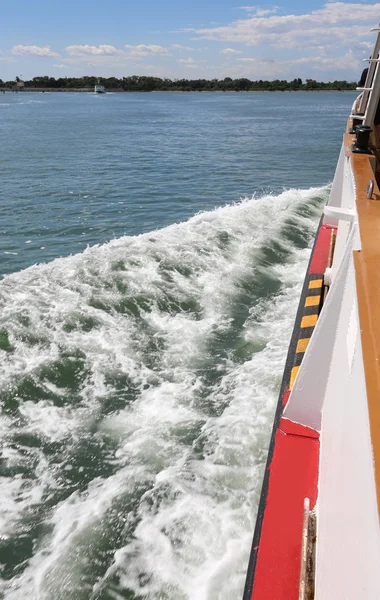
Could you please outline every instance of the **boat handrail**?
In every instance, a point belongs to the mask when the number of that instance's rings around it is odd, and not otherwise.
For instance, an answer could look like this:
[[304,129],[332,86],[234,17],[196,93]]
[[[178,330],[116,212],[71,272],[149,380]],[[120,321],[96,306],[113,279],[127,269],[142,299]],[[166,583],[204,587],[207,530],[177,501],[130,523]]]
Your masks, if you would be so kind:
[[374,188],[374,181],[371,179],[369,182],[368,186],[366,190],[366,195],[367,199],[371,199],[372,197],[373,192]]
[[369,97],[370,97],[372,89],[372,85],[377,69],[377,64],[379,60],[380,46],[380,28],[374,28],[370,31],[377,31],[378,33],[373,52],[372,56],[365,61],[369,62],[369,66],[365,83],[364,88],[368,88],[364,92],[360,102],[359,108],[358,112],[364,114],[368,106]]
[[377,109],[380,96],[380,71],[379,67],[380,57],[380,28],[375,28],[371,30],[378,32],[372,56],[365,60],[369,62],[368,70],[364,86],[357,89],[362,92],[362,94],[359,101],[358,114],[351,116],[362,121],[364,125],[373,128],[375,116]]

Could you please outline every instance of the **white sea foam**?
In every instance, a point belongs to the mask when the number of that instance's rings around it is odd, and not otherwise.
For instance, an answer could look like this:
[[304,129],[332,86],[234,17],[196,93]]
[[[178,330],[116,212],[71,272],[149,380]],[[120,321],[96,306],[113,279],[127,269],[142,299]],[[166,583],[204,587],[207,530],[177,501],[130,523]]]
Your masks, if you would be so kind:
[[[150,599],[221,600],[241,596],[272,419],[300,287],[310,250],[292,241],[304,231],[310,242],[326,190],[290,191],[277,196],[251,200],[197,215],[185,223],[132,238],[123,238],[4,278],[0,285],[0,331],[6,331],[9,347],[3,353],[2,391],[10,407],[0,419],[7,468],[18,475],[1,480],[0,535],[11,537],[25,531],[25,519],[37,513],[45,526],[19,574],[0,587],[8,600],[62,600],[98,598],[105,588],[116,598],[125,589]],[[84,486],[71,482],[81,444],[95,444],[105,455],[104,464]],[[265,256],[264,250],[287,251],[286,259]],[[96,467],[91,452],[78,471]],[[39,444],[26,442],[20,435],[39,440]]]

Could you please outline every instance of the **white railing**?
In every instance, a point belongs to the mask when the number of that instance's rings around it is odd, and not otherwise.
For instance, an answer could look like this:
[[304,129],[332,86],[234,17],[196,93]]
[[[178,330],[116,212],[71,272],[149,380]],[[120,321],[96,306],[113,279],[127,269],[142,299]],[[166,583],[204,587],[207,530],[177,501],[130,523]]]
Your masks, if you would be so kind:
[[378,33],[374,48],[372,55],[369,59],[366,59],[369,63],[368,73],[367,74],[365,84],[363,88],[356,88],[363,93],[362,94],[359,105],[358,112],[360,114],[352,114],[352,117],[356,119],[362,120],[363,124],[372,128],[373,128],[374,120],[380,95],[380,71],[379,64],[380,60],[379,56],[380,52],[380,26],[371,30]]

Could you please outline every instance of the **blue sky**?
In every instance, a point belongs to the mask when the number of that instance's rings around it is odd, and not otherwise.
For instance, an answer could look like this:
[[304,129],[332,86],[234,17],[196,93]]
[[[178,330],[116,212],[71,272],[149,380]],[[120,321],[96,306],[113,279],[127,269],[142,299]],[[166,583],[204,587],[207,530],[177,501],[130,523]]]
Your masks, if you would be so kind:
[[91,75],[120,77],[136,74],[175,78],[248,77],[252,79],[288,79],[309,77],[325,81],[337,79],[357,80],[363,66],[363,58],[368,56],[375,36],[368,31],[380,21],[380,3],[361,0],[354,2],[303,2],[296,0],[275,4],[265,2],[258,5],[231,0],[133,0],[1,0],[0,79],[11,80],[18,75],[26,79],[39,75],[49,75],[54,77]]

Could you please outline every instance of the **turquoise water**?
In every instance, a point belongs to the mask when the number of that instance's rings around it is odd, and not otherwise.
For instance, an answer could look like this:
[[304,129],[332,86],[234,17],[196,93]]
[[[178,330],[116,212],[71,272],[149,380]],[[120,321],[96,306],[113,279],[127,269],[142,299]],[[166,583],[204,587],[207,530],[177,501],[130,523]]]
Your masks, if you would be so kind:
[[11,600],[109,600],[113,599],[228,600],[241,597],[271,423],[299,293],[314,234],[332,178],[352,93],[169,94],[19,94],[0,95],[2,154],[1,273],[7,274],[0,283],[0,356],[2,360],[0,434],[3,446],[0,467],[0,597]]

